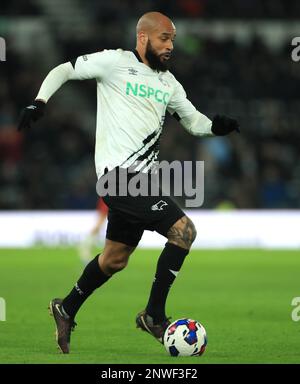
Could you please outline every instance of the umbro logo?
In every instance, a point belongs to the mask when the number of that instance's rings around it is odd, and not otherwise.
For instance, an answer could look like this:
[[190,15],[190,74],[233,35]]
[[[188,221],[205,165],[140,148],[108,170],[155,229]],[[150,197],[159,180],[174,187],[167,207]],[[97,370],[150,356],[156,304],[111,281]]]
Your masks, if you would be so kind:
[[137,75],[138,73],[138,71],[136,69],[132,68],[128,68],[128,73],[131,75]]
[[154,211],[160,210],[159,211],[163,210],[163,207],[168,205],[165,201],[161,200],[159,202],[151,206],[151,210]]

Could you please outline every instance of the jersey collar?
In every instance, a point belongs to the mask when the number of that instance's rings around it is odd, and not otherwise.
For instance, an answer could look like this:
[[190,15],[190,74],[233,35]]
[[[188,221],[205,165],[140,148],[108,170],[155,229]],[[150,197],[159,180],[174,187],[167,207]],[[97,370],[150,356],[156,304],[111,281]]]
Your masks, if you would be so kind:
[[135,49],[131,51],[133,52],[133,53],[136,57],[139,62],[143,63],[143,62],[137,50]]
[[137,50],[135,49],[131,51],[133,52],[132,53],[136,56],[137,60],[145,65],[150,69],[155,72],[159,73],[161,71],[157,70],[154,70],[152,69],[144,63],[139,54]]

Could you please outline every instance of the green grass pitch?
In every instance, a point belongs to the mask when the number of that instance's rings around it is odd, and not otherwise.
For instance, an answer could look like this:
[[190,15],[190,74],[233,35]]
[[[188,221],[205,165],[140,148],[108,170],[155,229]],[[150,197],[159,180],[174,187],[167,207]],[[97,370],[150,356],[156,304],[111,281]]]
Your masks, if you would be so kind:
[[71,355],[58,354],[54,338],[54,323],[47,310],[48,302],[55,297],[65,297],[81,273],[82,267],[74,248],[32,248],[15,250],[0,249],[0,296],[6,300],[6,321],[0,321],[0,363],[138,363],[198,364],[215,363],[300,363],[300,322],[293,321],[291,317],[293,297],[300,296],[299,272],[300,268],[300,251],[244,250],[193,250],[188,257],[171,290],[167,304],[167,314],[173,318],[190,317],[198,320],[205,326],[208,336],[208,347],[203,357],[177,358],[168,356],[163,347],[149,335],[135,328],[135,316],[146,304],[160,250],[137,250],[131,257],[128,267],[116,275],[105,285],[96,291],[82,307],[77,317],[78,326],[72,334]]

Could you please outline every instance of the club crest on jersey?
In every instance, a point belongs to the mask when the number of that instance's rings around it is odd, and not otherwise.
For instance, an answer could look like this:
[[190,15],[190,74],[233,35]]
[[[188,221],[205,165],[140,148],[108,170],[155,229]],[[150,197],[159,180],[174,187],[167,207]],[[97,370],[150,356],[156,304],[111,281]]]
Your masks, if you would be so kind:
[[170,87],[170,86],[167,80],[164,78],[162,73],[160,73],[158,77],[158,78],[163,85],[169,87]]
[[160,210],[159,211],[163,210],[163,207],[167,205],[168,205],[165,201],[161,200],[159,202],[151,206],[151,210],[154,211]]
[[138,73],[138,71],[136,69],[132,68],[128,68],[128,73],[131,75],[137,75]]

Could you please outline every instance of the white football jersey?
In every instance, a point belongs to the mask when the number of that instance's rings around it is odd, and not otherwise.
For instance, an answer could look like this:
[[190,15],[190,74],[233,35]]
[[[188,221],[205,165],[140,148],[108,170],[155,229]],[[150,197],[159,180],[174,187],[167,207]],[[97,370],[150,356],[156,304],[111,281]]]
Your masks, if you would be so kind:
[[[188,99],[182,86],[169,71],[161,72],[152,69],[143,63],[136,51],[126,51],[118,49],[116,50],[107,50],[78,57],[73,65],[76,73],[76,79],[82,80],[95,78],[97,82],[97,119],[95,157],[95,165],[98,178],[102,176],[106,169],[111,170],[117,166],[126,168],[138,162],[137,170],[147,172],[158,158],[159,146],[159,141],[165,117],[166,109],[179,120],[194,115],[196,109]],[[206,126],[203,133],[208,134]]]

